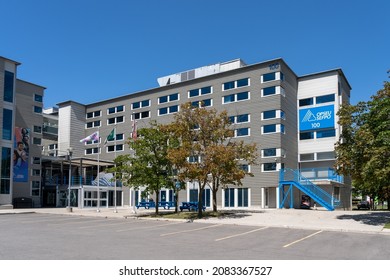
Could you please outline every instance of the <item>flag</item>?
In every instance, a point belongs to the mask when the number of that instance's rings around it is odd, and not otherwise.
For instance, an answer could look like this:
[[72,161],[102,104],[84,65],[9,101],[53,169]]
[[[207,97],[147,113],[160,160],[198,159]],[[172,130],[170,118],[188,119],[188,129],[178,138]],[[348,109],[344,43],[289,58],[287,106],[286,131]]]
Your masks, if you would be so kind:
[[137,138],[137,130],[136,121],[134,120],[132,121],[132,125],[131,138],[134,140],[138,139]]
[[114,141],[116,138],[116,129],[115,126],[107,137],[104,143],[104,145],[106,145],[108,141]]
[[89,141],[98,141],[99,139],[99,132],[97,132],[99,131],[95,132],[92,134],[88,136],[87,137],[80,140],[81,143],[85,143]]

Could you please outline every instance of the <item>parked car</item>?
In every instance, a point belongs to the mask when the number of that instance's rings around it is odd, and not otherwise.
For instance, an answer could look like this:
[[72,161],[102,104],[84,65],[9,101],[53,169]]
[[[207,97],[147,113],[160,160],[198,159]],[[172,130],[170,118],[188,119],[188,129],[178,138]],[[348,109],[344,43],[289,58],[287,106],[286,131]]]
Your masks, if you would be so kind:
[[357,206],[358,210],[363,209],[370,209],[370,205],[368,201],[362,201],[358,202]]

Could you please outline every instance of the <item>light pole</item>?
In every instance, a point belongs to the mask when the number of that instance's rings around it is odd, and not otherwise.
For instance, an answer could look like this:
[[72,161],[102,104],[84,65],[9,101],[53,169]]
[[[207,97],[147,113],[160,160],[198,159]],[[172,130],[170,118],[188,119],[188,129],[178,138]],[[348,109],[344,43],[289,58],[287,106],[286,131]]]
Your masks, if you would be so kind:
[[72,212],[71,201],[71,175],[72,177],[71,165],[72,149],[71,147],[66,151],[68,152],[69,168],[69,176],[68,193],[68,205],[67,210],[68,212]]

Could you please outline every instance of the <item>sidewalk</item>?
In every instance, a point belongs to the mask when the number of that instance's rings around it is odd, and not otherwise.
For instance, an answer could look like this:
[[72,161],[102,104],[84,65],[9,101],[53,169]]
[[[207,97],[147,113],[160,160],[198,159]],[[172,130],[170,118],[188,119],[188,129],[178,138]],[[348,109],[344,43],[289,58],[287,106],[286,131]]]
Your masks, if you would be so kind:
[[[383,229],[384,224],[390,222],[390,211],[343,211],[339,210],[331,211],[327,211],[322,209],[316,210],[284,209],[263,209],[259,210],[240,210],[232,211],[236,214],[223,218],[211,218],[192,221],[198,223],[216,223],[255,226],[263,226],[302,229],[323,230],[349,232],[357,232],[390,234],[390,229]],[[64,215],[77,215],[107,218],[140,218],[145,219],[139,214],[153,213],[154,209],[147,210],[141,209],[136,209],[136,213],[133,213],[133,208],[125,207],[118,207],[116,214],[113,208],[101,208],[99,213],[94,209],[89,208],[85,209],[72,208],[72,213],[65,208],[44,208],[22,209],[10,209],[0,210],[0,214],[37,213]],[[163,218],[157,218],[161,220],[168,220]]]

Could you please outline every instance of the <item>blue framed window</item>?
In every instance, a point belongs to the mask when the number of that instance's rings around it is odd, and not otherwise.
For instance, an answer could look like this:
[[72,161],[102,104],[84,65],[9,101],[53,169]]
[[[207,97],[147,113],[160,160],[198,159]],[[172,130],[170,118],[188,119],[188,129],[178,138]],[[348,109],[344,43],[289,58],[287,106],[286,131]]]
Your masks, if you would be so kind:
[[189,97],[195,97],[199,95],[199,89],[193,89],[195,90],[190,90],[189,93]]
[[307,99],[303,99],[299,100],[299,105],[300,107],[304,106],[308,106],[313,105],[313,98],[305,98]]
[[239,188],[237,189],[238,203],[237,207],[248,207],[249,205],[248,206],[249,197],[248,192],[248,188]]
[[170,102],[174,101],[179,100],[179,94],[177,93],[173,93],[175,94],[165,95],[167,96],[162,96],[158,98],[159,104]]
[[167,103],[168,101],[168,96],[161,96],[163,97],[159,97],[159,101],[160,105],[162,103]]
[[328,94],[330,95],[325,95],[316,97],[316,104],[318,104],[330,102],[334,102],[335,100],[335,94]]
[[273,87],[269,87],[263,88],[263,96],[267,96],[276,94],[276,86],[271,86]]
[[234,89],[235,87],[235,81],[229,81],[231,82],[227,82],[223,84],[223,90],[225,90]]
[[263,74],[262,78],[263,77],[262,81],[265,82],[276,80],[276,72],[271,73]]
[[237,80],[237,87],[239,87],[248,86],[249,84],[249,80],[250,79],[247,78],[243,79]]
[[223,103],[228,103],[235,102],[235,96],[233,93],[232,95],[228,95],[223,97]]
[[225,207],[234,207],[235,193],[235,189],[233,188],[227,188],[229,189],[225,189],[224,193],[224,197]]
[[263,166],[263,171],[267,172],[268,171],[276,171],[277,166],[278,165],[274,162],[270,163],[264,163]]
[[210,86],[205,87],[201,88],[201,95],[210,94],[212,93],[212,87]]
[[270,110],[268,111],[264,111],[263,114],[263,119],[271,119],[276,118],[276,110]]
[[275,148],[269,148],[267,149],[263,149],[263,157],[275,157],[277,154],[277,149]]
[[223,89],[224,91],[227,90],[242,87],[248,86],[249,84],[249,78],[246,78],[238,80],[234,81],[231,81],[223,83]]
[[179,99],[179,94],[178,93],[174,93],[174,94],[169,95],[169,99],[170,103],[171,101],[175,101]]
[[36,106],[34,106],[34,113],[41,114],[43,110],[42,107]]
[[13,103],[14,95],[14,73],[8,71],[4,71],[4,95],[3,100],[7,102]]
[[323,138],[334,137],[336,136],[336,132],[335,129],[331,129],[329,130],[317,131],[316,133],[316,137],[319,138]]
[[240,101],[249,99],[249,92],[240,92],[242,93],[238,93],[237,96],[237,101]]
[[240,129],[236,129],[236,137],[250,136],[249,135],[250,131],[249,128],[238,128]]
[[303,140],[314,139],[314,132],[300,132],[300,140]]
[[242,123],[249,122],[249,114],[241,114],[243,115],[238,115],[236,118],[236,123]]
[[276,132],[276,124],[271,124],[269,125],[264,125],[263,128],[263,134],[272,133]]
[[34,101],[42,103],[43,101],[43,96],[41,95],[35,94],[34,97]]
[[2,139],[7,140],[11,140],[12,138],[12,132],[13,126],[12,127],[13,118],[12,120],[13,111],[8,109],[3,109],[3,120],[2,135]]

